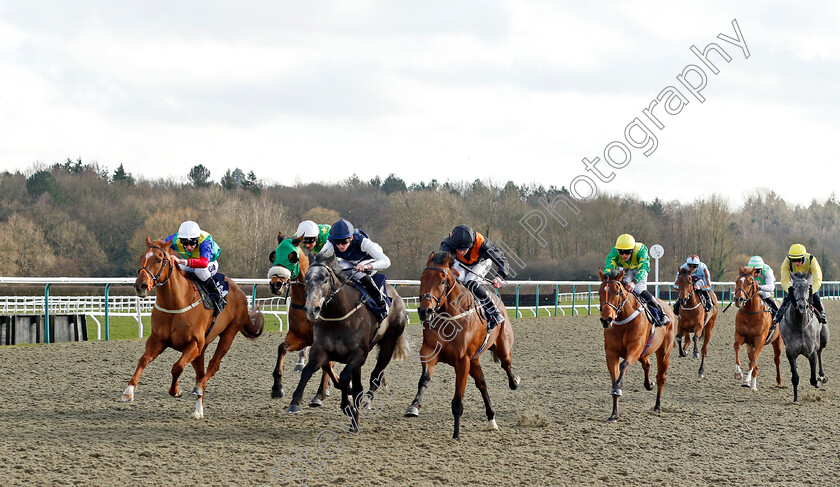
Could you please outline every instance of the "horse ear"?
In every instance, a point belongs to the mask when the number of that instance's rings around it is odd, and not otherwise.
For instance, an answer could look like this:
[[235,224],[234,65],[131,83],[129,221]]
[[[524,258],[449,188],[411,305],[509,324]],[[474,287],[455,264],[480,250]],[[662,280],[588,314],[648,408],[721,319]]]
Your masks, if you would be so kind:
[[275,259],[276,253],[276,251],[271,251],[269,255],[269,261],[273,264]]
[[298,237],[293,239],[292,242],[293,246],[298,247],[303,240],[304,238],[304,236],[300,236]]
[[293,263],[294,264],[299,262],[298,252],[294,251],[289,253],[288,258],[289,262]]
[[151,246],[152,244],[152,242],[149,236],[147,235],[145,239],[146,246]]
[[599,268],[598,272],[600,280],[603,281],[605,280],[605,275],[602,269]]
[[625,274],[625,272],[623,268],[616,277],[615,275],[615,279],[620,281],[621,280],[622,280]]
[[746,273],[747,267],[748,266],[740,266],[739,269],[739,274],[743,274]]
[[456,269],[453,266],[452,268],[452,263],[450,263],[450,268],[453,274],[457,277],[461,276],[460,275],[460,272]]
[[277,237],[277,243],[280,244],[285,238],[282,232],[283,231],[279,231]]

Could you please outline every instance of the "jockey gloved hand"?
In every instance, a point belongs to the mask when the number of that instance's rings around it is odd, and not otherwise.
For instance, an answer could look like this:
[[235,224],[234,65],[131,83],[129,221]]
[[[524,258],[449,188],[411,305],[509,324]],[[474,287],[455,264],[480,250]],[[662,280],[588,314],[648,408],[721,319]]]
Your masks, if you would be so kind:
[[503,284],[503,282],[501,278],[497,276],[491,282],[492,286],[497,289],[501,288]]
[[364,271],[372,270],[372,265],[368,263],[359,263],[355,265],[354,270],[361,272],[366,272]]

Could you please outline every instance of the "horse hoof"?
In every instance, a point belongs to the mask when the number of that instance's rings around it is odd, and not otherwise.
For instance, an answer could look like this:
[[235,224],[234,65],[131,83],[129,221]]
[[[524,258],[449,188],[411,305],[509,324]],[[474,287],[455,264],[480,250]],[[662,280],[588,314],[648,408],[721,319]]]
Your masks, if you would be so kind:
[[705,377],[703,373],[698,373],[698,378],[700,379],[704,379]]
[[412,405],[406,411],[404,415],[406,417],[418,417],[419,415],[419,407]]
[[619,388],[613,388],[611,392],[611,395],[621,397],[623,394],[621,389]]
[[283,388],[278,388],[280,389],[272,389],[271,394],[271,398],[276,399],[284,397],[285,394]]
[[317,407],[321,407],[322,405],[322,401],[316,397],[314,397],[309,403],[309,407],[315,408]]
[[607,419],[607,422],[612,423],[614,423],[618,421],[618,417],[616,416],[612,416]]
[[[191,392],[190,394],[193,396],[197,397],[201,397],[204,395],[202,389],[198,387],[195,387]],[[180,398],[180,393],[179,396]]]
[[296,364],[293,371],[296,372],[301,373],[304,367],[304,365],[303,364]]
[[204,417],[203,413],[202,413],[195,412],[190,415],[190,418],[195,419],[204,419]]
[[134,399],[133,395],[128,395],[124,394],[121,398],[121,402],[133,402],[134,400]]
[[694,360],[695,359],[700,358],[700,354],[695,352],[693,355]]
[[652,384],[648,381],[647,380],[644,384],[645,389],[649,391],[651,391],[653,388]]
[[290,404],[286,412],[294,414],[295,413],[300,413],[301,409],[299,405],[295,404]]
[[179,390],[176,394],[172,395],[172,397],[177,399],[178,398],[182,397],[182,394]]
[[499,428],[494,418],[490,420],[488,420],[488,430],[492,431],[493,430],[498,430]]
[[519,376],[515,376],[509,385],[511,390],[516,390],[520,384],[521,380]]

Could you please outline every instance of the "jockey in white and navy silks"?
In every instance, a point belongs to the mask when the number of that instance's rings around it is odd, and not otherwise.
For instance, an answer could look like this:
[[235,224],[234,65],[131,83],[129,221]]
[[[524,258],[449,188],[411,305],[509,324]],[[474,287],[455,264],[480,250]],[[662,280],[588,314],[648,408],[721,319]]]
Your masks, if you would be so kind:
[[327,256],[337,256],[342,269],[348,270],[354,269],[351,278],[360,283],[373,300],[378,308],[374,310],[380,323],[387,317],[389,311],[384,297],[380,289],[384,289],[385,283],[385,276],[378,272],[390,267],[390,260],[379,245],[371,240],[364,231],[355,229],[349,221],[342,219],[331,225],[329,232],[329,238],[322,248],[319,254]]
[[202,231],[197,223],[193,221],[186,221],[181,224],[177,233],[166,237],[165,242],[171,242],[171,248],[179,253],[180,257],[174,259],[176,264],[185,272],[194,274],[196,278],[202,285],[214,302],[215,313],[219,314],[226,304],[225,299],[212,278],[218,271],[218,258],[220,254],[220,248],[209,233]]
[[753,268],[753,278],[758,285],[758,292],[760,296],[771,309],[774,315],[778,312],[778,306],[774,298],[776,282],[774,272],[770,266],[766,265],[761,257],[756,255],[751,257],[747,265]]
[[[710,274],[706,265],[701,261],[697,255],[691,254],[686,261],[679,269],[688,269],[694,279],[694,289],[700,294],[703,301],[706,312],[710,311],[712,306],[712,301],[709,294],[712,288]],[[673,306],[675,314],[679,315],[680,300],[678,299]],[[675,278],[674,288],[679,289]],[[679,277],[679,270],[677,273],[677,280]]]

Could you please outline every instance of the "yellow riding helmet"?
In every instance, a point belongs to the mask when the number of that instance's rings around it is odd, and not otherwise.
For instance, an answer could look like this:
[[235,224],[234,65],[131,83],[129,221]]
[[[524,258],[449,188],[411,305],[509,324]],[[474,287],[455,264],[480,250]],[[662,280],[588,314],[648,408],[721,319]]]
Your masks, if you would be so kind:
[[614,247],[619,250],[634,250],[636,242],[633,236],[629,234],[621,234],[618,238]]
[[788,257],[793,260],[799,259],[804,257],[806,253],[806,249],[804,245],[800,244],[793,244],[790,248],[788,253]]

